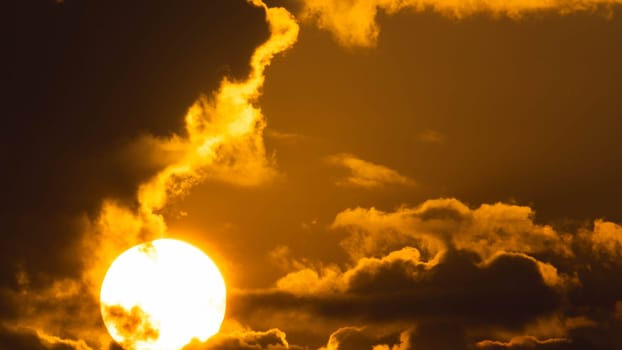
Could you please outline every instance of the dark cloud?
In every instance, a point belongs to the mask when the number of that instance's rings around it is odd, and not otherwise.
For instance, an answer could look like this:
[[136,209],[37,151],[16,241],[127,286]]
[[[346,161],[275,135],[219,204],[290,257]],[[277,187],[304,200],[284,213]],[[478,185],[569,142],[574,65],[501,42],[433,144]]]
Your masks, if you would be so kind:
[[127,343],[128,347],[138,341],[144,341],[148,342],[157,340],[159,337],[159,331],[149,321],[148,315],[139,307],[135,306],[128,310],[119,305],[104,305],[102,314],[105,319]]
[[475,265],[474,257],[457,252],[451,252],[444,262],[428,271],[421,271],[410,261],[398,261],[388,262],[377,268],[359,269],[352,274],[344,291],[317,295],[300,295],[284,292],[247,294],[233,296],[231,313],[237,318],[255,319],[251,315],[265,315],[269,310],[274,313],[285,312],[308,312],[324,319],[336,319],[364,324],[389,322],[437,322],[448,320],[473,326],[492,326],[518,330],[531,320],[556,310],[563,299],[555,290],[545,284],[536,264],[531,260],[519,256],[503,255],[494,260],[490,265],[482,268]]
[[80,348],[81,344],[60,343],[47,342],[40,337],[33,331],[25,329],[11,329],[0,325],[0,350],[82,350],[86,348]]
[[[279,280],[275,289],[234,294],[232,316],[245,319],[252,325],[265,326],[262,322],[270,313],[277,319],[319,318],[327,324],[345,324],[357,326],[342,329],[331,336],[336,345],[341,337],[370,341],[360,329],[392,326],[394,336],[407,327],[413,327],[414,331],[409,333],[409,343],[429,349],[466,349],[478,344],[482,346],[533,347],[573,349],[590,344],[597,348],[613,348],[621,341],[611,336],[618,327],[622,306],[619,276],[620,266],[613,257],[618,255],[618,224],[597,221],[594,226],[581,228],[573,233],[558,232],[549,226],[535,224],[530,208],[504,204],[484,205],[474,210],[454,200],[429,201],[414,209],[402,207],[391,213],[359,209],[345,211],[337,216],[333,228],[345,227],[348,231],[343,248],[358,251],[344,267],[296,260],[291,265],[297,269]],[[430,239],[438,239],[443,246],[436,255],[422,254],[417,248],[428,248]],[[297,324],[283,328],[293,334],[300,331]],[[513,342],[506,339],[508,334],[513,335]]]

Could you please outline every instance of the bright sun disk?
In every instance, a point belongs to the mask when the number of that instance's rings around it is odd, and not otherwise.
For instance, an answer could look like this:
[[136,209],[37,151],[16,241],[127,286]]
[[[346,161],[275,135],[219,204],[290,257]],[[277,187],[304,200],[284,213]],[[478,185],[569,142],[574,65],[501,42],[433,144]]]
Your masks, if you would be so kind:
[[112,338],[128,350],[180,350],[193,339],[204,341],[218,332],[224,318],[226,303],[226,289],[224,280],[216,265],[207,255],[197,248],[184,242],[172,239],[160,239],[132,247],[120,255],[109,268],[103,281],[100,295],[101,311],[104,322]]

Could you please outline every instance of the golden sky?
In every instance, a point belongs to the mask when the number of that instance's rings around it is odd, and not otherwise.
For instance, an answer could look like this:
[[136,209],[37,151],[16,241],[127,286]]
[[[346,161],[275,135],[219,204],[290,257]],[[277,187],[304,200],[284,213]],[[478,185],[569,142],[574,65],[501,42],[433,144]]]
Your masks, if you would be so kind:
[[3,23],[7,23],[6,98],[1,148],[3,196],[0,243],[0,350],[118,350],[102,322],[98,295],[105,272],[116,256],[134,245],[163,237],[185,240],[210,255],[224,275],[228,294],[227,309],[220,333],[204,343],[189,344],[185,350],[252,349],[377,350],[622,349],[622,213],[620,209],[622,165],[622,0],[285,0],[95,1],[11,0],[2,5]]

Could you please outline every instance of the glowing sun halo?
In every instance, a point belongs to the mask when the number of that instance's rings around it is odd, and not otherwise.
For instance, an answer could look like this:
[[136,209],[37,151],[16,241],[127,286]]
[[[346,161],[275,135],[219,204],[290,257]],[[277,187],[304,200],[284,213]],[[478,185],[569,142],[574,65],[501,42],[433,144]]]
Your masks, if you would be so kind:
[[194,338],[203,342],[218,332],[224,318],[226,303],[226,289],[223,277],[214,262],[200,250],[187,243],[172,239],[160,239],[135,246],[122,253],[112,264],[105,275],[100,294],[101,310],[104,322],[112,338],[128,350],[179,350]]

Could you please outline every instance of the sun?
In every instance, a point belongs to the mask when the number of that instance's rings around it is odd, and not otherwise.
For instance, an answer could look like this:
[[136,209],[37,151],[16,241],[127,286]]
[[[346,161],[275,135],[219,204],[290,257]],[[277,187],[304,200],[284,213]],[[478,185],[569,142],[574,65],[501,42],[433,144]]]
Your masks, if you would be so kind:
[[222,275],[213,261],[199,249],[187,243],[172,239],[159,239],[132,247],[117,257],[108,270],[102,284],[100,296],[101,311],[104,322],[113,339],[128,350],[179,350],[194,339],[203,342],[218,332],[224,318],[226,305],[226,287]]

